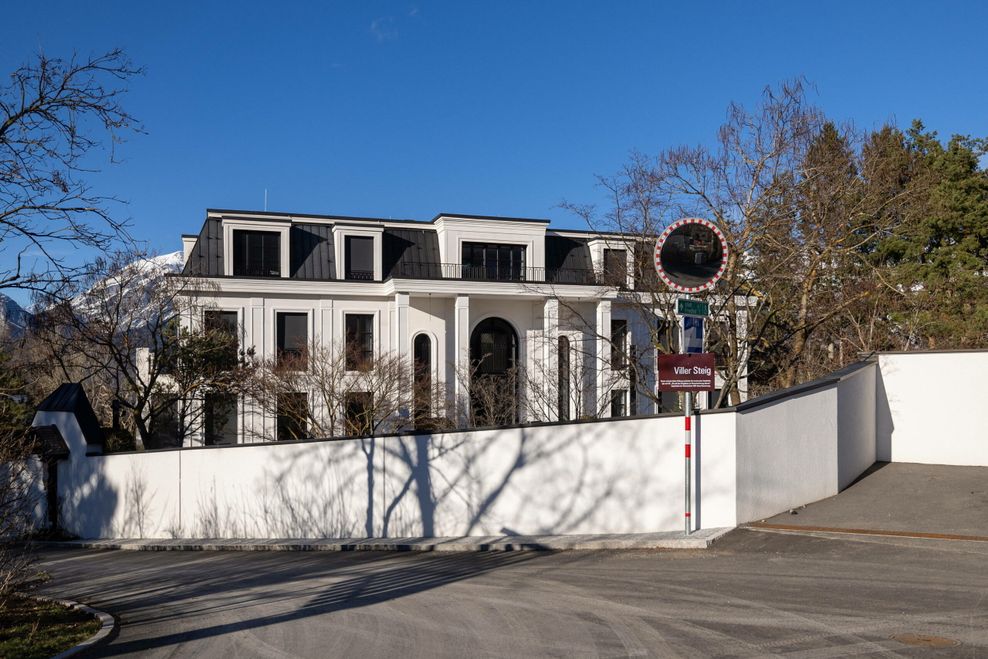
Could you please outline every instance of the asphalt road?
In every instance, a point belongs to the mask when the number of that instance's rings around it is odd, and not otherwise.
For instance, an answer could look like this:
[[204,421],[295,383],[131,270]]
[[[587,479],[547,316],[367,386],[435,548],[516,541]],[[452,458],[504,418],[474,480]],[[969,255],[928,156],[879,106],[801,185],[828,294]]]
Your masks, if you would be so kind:
[[284,552],[150,552],[51,550],[40,555],[53,580],[48,591],[92,604],[120,617],[120,635],[100,652],[103,656],[198,657],[282,657],[757,656],[785,654],[807,657],[862,656],[988,656],[988,542],[799,535],[739,529],[709,550],[670,552],[619,551],[605,552],[431,554]]

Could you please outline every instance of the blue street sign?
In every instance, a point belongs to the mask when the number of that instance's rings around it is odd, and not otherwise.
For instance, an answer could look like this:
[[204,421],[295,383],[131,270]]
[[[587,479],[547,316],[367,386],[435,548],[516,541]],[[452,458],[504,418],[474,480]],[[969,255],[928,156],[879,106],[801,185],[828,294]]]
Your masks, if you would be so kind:
[[683,316],[684,340],[684,347],[687,354],[703,352],[703,332],[704,326],[702,317],[688,316]]

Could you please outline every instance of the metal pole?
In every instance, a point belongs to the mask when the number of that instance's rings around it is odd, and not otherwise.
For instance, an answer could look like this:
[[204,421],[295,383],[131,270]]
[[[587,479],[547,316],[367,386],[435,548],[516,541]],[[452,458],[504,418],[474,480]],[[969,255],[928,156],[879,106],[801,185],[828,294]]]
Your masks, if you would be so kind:
[[685,535],[690,535],[691,531],[691,425],[692,403],[692,396],[691,392],[684,392],[684,404],[685,442],[684,446],[685,454]]

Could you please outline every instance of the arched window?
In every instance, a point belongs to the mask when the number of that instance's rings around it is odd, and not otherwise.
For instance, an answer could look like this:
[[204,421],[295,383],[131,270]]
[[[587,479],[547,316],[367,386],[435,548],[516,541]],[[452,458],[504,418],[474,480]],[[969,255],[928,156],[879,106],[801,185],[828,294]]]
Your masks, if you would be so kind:
[[571,374],[570,351],[570,342],[567,336],[561,335],[558,339],[558,420],[562,421],[566,421],[570,420],[570,382]]
[[471,334],[470,359],[473,375],[471,382],[471,405],[474,424],[480,426],[492,426],[509,424],[517,422],[518,374],[516,370],[518,355],[518,338],[512,326],[501,318],[489,318],[480,322]]
[[426,420],[432,416],[431,406],[432,390],[432,343],[430,337],[423,333],[416,336],[413,343],[414,393],[414,419],[417,427],[421,427]]

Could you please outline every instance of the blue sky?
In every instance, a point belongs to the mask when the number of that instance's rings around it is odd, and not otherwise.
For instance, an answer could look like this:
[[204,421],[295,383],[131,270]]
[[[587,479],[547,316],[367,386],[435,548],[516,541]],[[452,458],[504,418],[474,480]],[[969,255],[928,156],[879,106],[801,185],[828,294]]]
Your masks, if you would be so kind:
[[599,202],[593,175],[615,172],[634,148],[650,153],[673,145],[711,140],[730,101],[754,102],[763,86],[802,74],[816,86],[815,101],[831,116],[869,129],[891,119],[905,125],[916,116],[941,133],[988,135],[988,90],[984,28],[988,23],[988,3],[832,2],[448,2],[273,3],[248,0],[232,3],[58,2],[10,4],[0,28],[0,71],[9,72],[43,48],[50,56],[100,52],[121,45],[148,73],[133,83],[125,104],[147,127],[119,150],[125,162],[102,171],[98,188],[130,201],[119,213],[132,218],[134,234],[163,252],[180,249],[180,233],[198,231],[206,207],[261,209],[267,188],[270,210],[425,219],[440,211],[547,217],[557,226],[576,226],[576,220],[555,206],[561,201]]

